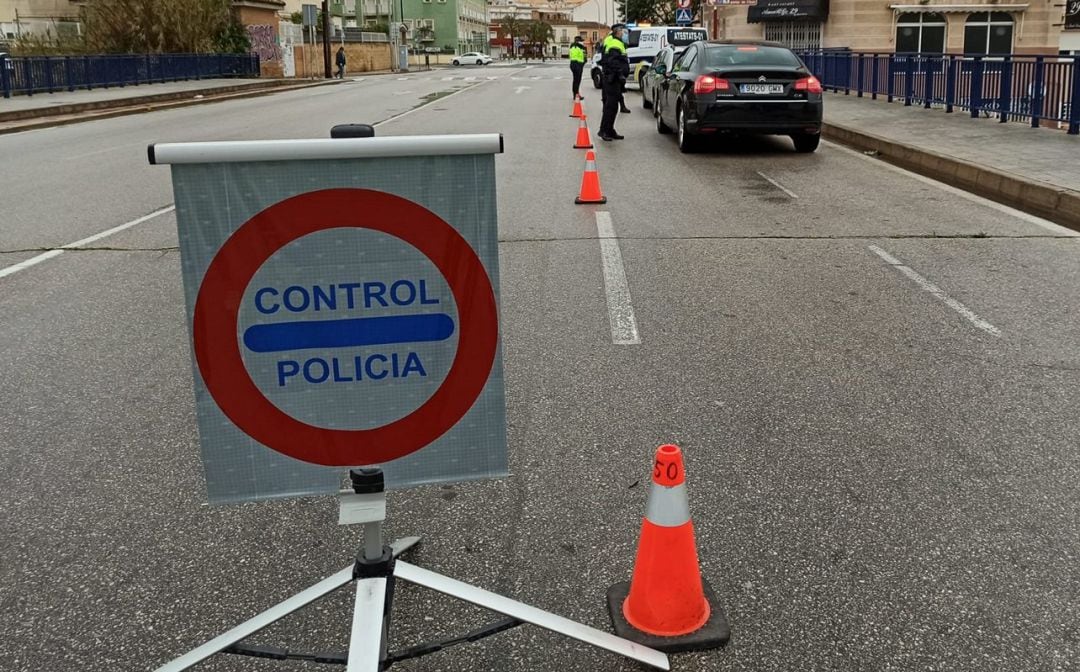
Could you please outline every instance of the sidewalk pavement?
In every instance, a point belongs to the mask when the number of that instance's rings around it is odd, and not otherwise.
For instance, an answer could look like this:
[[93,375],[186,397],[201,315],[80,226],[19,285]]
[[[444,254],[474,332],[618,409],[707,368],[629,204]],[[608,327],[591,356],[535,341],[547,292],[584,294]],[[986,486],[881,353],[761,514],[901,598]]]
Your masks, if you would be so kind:
[[861,150],[875,152],[883,159],[913,171],[1076,229],[1080,231],[1080,136],[1068,136],[1065,131],[1048,128],[1033,129],[1028,122],[1000,123],[998,119],[973,119],[964,110],[946,114],[943,110],[906,107],[902,103],[829,93],[825,97],[825,137]]
[[134,85],[105,88],[99,87],[89,90],[81,89],[71,92],[64,90],[53,93],[36,93],[32,96],[24,95],[17,95],[7,99],[0,98],[0,118],[12,112],[34,112],[34,116],[59,113],[59,108],[90,103],[112,103],[138,97],[188,93],[193,95],[204,90],[221,90],[231,88],[235,90],[265,86],[268,80],[252,79],[221,78]]
[[342,80],[308,79],[206,79],[200,80],[118,87],[36,94],[32,96],[14,96],[9,99],[0,98],[0,133],[8,133],[144,112],[159,109],[197,104],[232,98],[240,98],[311,87],[338,84]]

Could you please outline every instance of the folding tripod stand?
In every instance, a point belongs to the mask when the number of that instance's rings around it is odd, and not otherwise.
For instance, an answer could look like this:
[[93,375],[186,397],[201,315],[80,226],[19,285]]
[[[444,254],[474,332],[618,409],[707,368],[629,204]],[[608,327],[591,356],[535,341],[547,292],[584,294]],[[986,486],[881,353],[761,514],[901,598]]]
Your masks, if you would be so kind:
[[[339,522],[343,524],[363,523],[364,527],[364,549],[353,565],[333,575],[159,668],[157,672],[181,672],[218,653],[227,653],[282,660],[299,659],[347,666],[347,672],[383,672],[395,662],[432,653],[457,644],[479,640],[525,623],[533,624],[662,670],[670,670],[666,654],[610,634],[399,560],[398,556],[420,541],[419,537],[408,537],[384,546],[381,526],[385,516],[385,496],[382,470],[377,468],[350,470],[353,492],[342,496]],[[502,614],[507,618],[464,635],[391,653],[387,649],[395,579],[426,587]],[[348,653],[298,654],[279,648],[243,644],[244,639],[325,595],[356,581],[356,595]]]

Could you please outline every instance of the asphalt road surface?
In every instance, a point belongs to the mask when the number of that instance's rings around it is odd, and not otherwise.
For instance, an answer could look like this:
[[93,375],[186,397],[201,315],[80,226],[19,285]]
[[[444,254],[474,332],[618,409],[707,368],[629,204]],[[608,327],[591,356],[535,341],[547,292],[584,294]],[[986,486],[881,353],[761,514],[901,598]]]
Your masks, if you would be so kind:
[[[501,131],[507,151],[497,158],[503,335],[512,477],[499,481],[428,487],[390,494],[388,535],[423,535],[412,561],[606,630],[605,590],[630,575],[654,447],[670,440],[684,447],[702,568],[726,608],[734,636],[726,650],[673,656],[676,671],[1080,670],[1080,241],[1056,226],[927,181],[828,143],[813,155],[796,155],[785,138],[731,142],[683,156],[629,93],[633,113],[617,120],[626,141],[596,145],[607,206],[574,206],[584,161],[569,113],[569,70],[562,66],[441,70],[0,136],[0,270],[166,209],[148,219],[0,278],[0,670],[146,670],[157,666],[348,564],[359,547],[359,529],[338,527],[336,502],[324,497],[224,507],[205,507],[169,169],[146,165],[146,144],[164,141],[325,137],[335,123],[381,121],[379,135]],[[639,667],[528,625],[395,667],[404,671],[633,670]],[[392,649],[476,627],[495,617],[413,586],[398,589]],[[348,639],[351,592],[339,592],[253,638],[299,650],[344,649]],[[612,245],[598,243],[598,223],[614,230],[629,293],[606,292],[603,254],[612,265]],[[321,666],[217,657],[201,670],[313,670]],[[637,343],[619,344],[611,313],[633,314]],[[585,107],[597,128],[600,97],[589,87]]]

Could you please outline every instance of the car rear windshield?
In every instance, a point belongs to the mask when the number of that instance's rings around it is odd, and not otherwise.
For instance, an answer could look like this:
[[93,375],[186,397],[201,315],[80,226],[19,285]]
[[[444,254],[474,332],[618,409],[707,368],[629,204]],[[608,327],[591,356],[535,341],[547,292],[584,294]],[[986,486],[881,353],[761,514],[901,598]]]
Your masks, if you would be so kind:
[[673,46],[684,47],[701,40],[708,40],[707,32],[703,29],[668,29],[668,43]]
[[729,66],[777,66],[800,67],[802,64],[790,50],[780,47],[749,45],[719,45],[707,47],[705,63],[709,68],[721,68]]

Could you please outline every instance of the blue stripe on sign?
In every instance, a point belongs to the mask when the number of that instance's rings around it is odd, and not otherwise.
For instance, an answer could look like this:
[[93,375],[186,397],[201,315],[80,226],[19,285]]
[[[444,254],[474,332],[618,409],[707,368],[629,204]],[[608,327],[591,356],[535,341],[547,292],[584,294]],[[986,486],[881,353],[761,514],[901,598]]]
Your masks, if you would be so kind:
[[402,343],[439,341],[447,339],[454,333],[455,325],[451,317],[443,313],[334,320],[324,320],[275,323],[251,326],[244,332],[244,343],[248,349],[259,353],[319,348],[353,347]]

